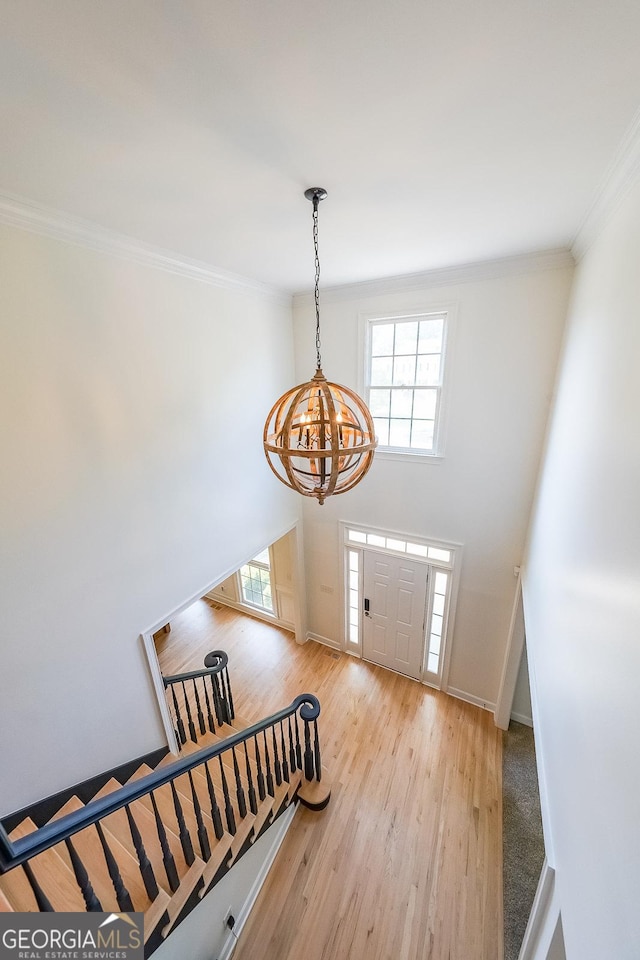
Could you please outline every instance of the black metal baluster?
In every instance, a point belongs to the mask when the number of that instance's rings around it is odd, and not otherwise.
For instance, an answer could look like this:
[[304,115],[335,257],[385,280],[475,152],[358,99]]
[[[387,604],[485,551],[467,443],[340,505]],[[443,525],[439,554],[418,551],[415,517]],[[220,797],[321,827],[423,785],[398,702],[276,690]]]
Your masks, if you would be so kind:
[[179,830],[179,836],[186,864],[190,867],[195,860],[195,855],[193,848],[192,841],[185,821],[182,807],[174,781],[171,781],[170,784],[175,812]]
[[206,776],[211,808],[211,813],[215,835],[218,840],[222,838],[224,831],[222,823],[220,810],[217,801],[213,783],[207,763],[205,761],[204,765]]
[[215,725],[212,713],[211,705],[209,697],[208,688],[206,678],[203,678],[203,686],[205,698],[207,714],[207,719],[210,733],[215,733]]
[[293,774],[296,770],[296,759],[292,731],[291,718],[289,715],[288,722],[289,753],[290,770]]
[[182,684],[183,695],[187,714],[190,738],[192,742],[197,743],[197,737],[190,706],[186,690],[184,680]]
[[273,779],[266,735],[266,731],[263,729],[264,747],[265,755],[266,777],[267,789],[268,793],[271,797],[275,796],[274,784]]
[[163,863],[171,891],[175,893],[180,884],[175,861],[168,842],[167,835],[158,810],[156,800],[152,790],[149,795],[151,800],[153,810],[156,824],[156,828],[163,855]]
[[152,867],[145,850],[139,830],[128,805],[125,808],[132,840],[135,848],[145,889],[150,900],[153,901],[159,895],[159,890]]
[[196,681],[194,677],[192,681],[195,698],[197,715],[200,733],[203,737],[206,732],[206,727],[205,720],[202,709]]
[[28,862],[25,862],[22,866],[29,883],[34,894],[35,899],[40,912],[55,912],[53,907],[40,886]]
[[236,794],[239,814],[241,819],[245,819],[247,811],[245,795],[241,780],[240,773],[235,750],[235,746],[232,749],[232,755],[234,770],[236,785]]
[[315,771],[317,781],[321,781],[321,763],[320,746],[317,723],[317,719],[314,719],[314,749]]
[[123,912],[134,912],[134,907],[130,895],[124,884],[118,865],[112,852],[109,847],[100,822],[96,822],[95,826],[99,837],[109,874],[114,890],[119,909]]
[[312,780],[314,775],[313,758],[310,739],[310,735],[309,722],[303,718],[304,728],[304,741],[305,745],[304,756],[304,768],[305,778],[308,780]]
[[221,701],[221,697],[218,679],[218,675],[213,673],[210,677],[214,709],[218,725],[222,725],[225,721]]
[[88,912],[103,912],[103,908],[93,889],[87,872],[77,852],[70,839],[66,838],[65,843],[68,850],[74,874],[83,896],[86,906]]
[[274,765],[275,781],[277,786],[280,786],[282,782],[282,771],[279,757],[275,731],[275,726],[271,726],[274,757]]
[[223,674],[224,682],[226,686],[226,701],[228,714],[228,718],[227,722],[230,724],[235,717],[235,712],[227,666],[224,667]]
[[234,836],[237,832],[234,813],[229,794],[228,787],[221,756],[219,755],[219,761],[222,783],[225,806],[225,815],[227,823],[228,832]]
[[282,776],[284,781],[288,783],[290,782],[289,771],[286,753],[286,749],[283,724],[281,720],[280,724],[281,742],[282,766]]
[[211,852],[208,835],[202,815],[201,807],[195,787],[191,769],[188,772],[197,824],[198,830],[198,835],[202,857],[206,862],[211,858]]
[[256,752],[257,772],[257,777],[258,795],[261,802],[265,799],[266,793],[264,776],[259,748],[259,745],[257,735],[254,735],[254,740]]
[[171,683],[171,692],[174,706],[177,728],[177,737],[179,745],[184,745],[186,742],[186,736],[185,729],[175,691],[175,685]]
[[245,763],[248,788],[249,807],[253,815],[257,815],[257,801],[249,759],[246,739],[244,742]]

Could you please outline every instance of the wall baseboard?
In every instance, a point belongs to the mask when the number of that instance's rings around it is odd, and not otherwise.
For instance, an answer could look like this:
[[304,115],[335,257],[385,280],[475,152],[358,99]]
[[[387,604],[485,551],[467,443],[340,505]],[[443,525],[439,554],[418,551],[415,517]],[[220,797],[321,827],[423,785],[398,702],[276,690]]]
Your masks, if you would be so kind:
[[337,641],[308,631],[307,636],[307,640],[311,640],[339,651],[342,651],[342,645]]
[[294,624],[262,612],[261,611],[235,600],[221,596],[212,590],[205,594],[204,596],[214,602],[227,606],[245,614],[273,625],[278,626],[291,632],[295,632]]
[[456,698],[480,707],[490,712],[494,712],[496,706],[494,702],[482,699],[466,692],[449,686],[444,692]]
[[534,726],[532,718],[523,714],[512,712],[511,715],[511,719],[515,721],[525,725],[531,728]]
[[294,803],[277,821],[277,825],[271,828],[274,832],[273,841],[236,920],[234,930],[227,935],[223,946],[218,955],[217,960],[230,960],[236,945],[237,940],[248,918],[280,847],[290,827],[298,805]]

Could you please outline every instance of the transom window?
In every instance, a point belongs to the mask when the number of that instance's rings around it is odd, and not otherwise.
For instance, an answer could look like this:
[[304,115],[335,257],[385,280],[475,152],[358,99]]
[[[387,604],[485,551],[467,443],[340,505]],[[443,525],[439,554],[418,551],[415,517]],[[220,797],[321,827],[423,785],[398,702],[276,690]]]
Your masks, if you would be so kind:
[[442,379],[447,317],[446,312],[422,315],[370,320],[368,326],[368,347],[366,388],[367,400],[373,418],[380,449],[414,454],[433,455],[437,452],[438,426],[441,404]]
[[269,550],[267,549],[241,568],[239,574],[243,601],[248,604],[270,613],[274,613],[271,579]]
[[422,543],[417,543],[395,537],[389,537],[378,534],[368,533],[358,529],[346,528],[346,539],[352,543],[363,544],[388,550],[397,553],[405,553],[410,556],[424,558],[442,563],[447,565],[452,563],[452,550],[442,548]]

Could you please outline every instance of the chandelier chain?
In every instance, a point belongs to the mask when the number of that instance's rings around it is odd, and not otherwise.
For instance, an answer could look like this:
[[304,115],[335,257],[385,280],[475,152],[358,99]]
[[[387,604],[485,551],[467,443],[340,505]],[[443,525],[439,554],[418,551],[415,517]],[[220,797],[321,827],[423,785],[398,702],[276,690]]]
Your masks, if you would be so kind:
[[320,264],[318,248],[318,198],[314,197],[313,206],[313,232],[315,263],[315,302],[316,324],[316,343],[317,369],[321,369],[320,315],[319,310],[319,294]]

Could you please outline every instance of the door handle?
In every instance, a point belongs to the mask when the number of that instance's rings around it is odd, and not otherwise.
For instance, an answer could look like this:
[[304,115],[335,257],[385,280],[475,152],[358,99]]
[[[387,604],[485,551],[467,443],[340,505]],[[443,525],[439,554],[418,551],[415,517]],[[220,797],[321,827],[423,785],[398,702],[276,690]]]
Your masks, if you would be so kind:
[[365,616],[369,617],[371,616],[370,611],[370,602],[369,598],[364,598],[364,610]]

